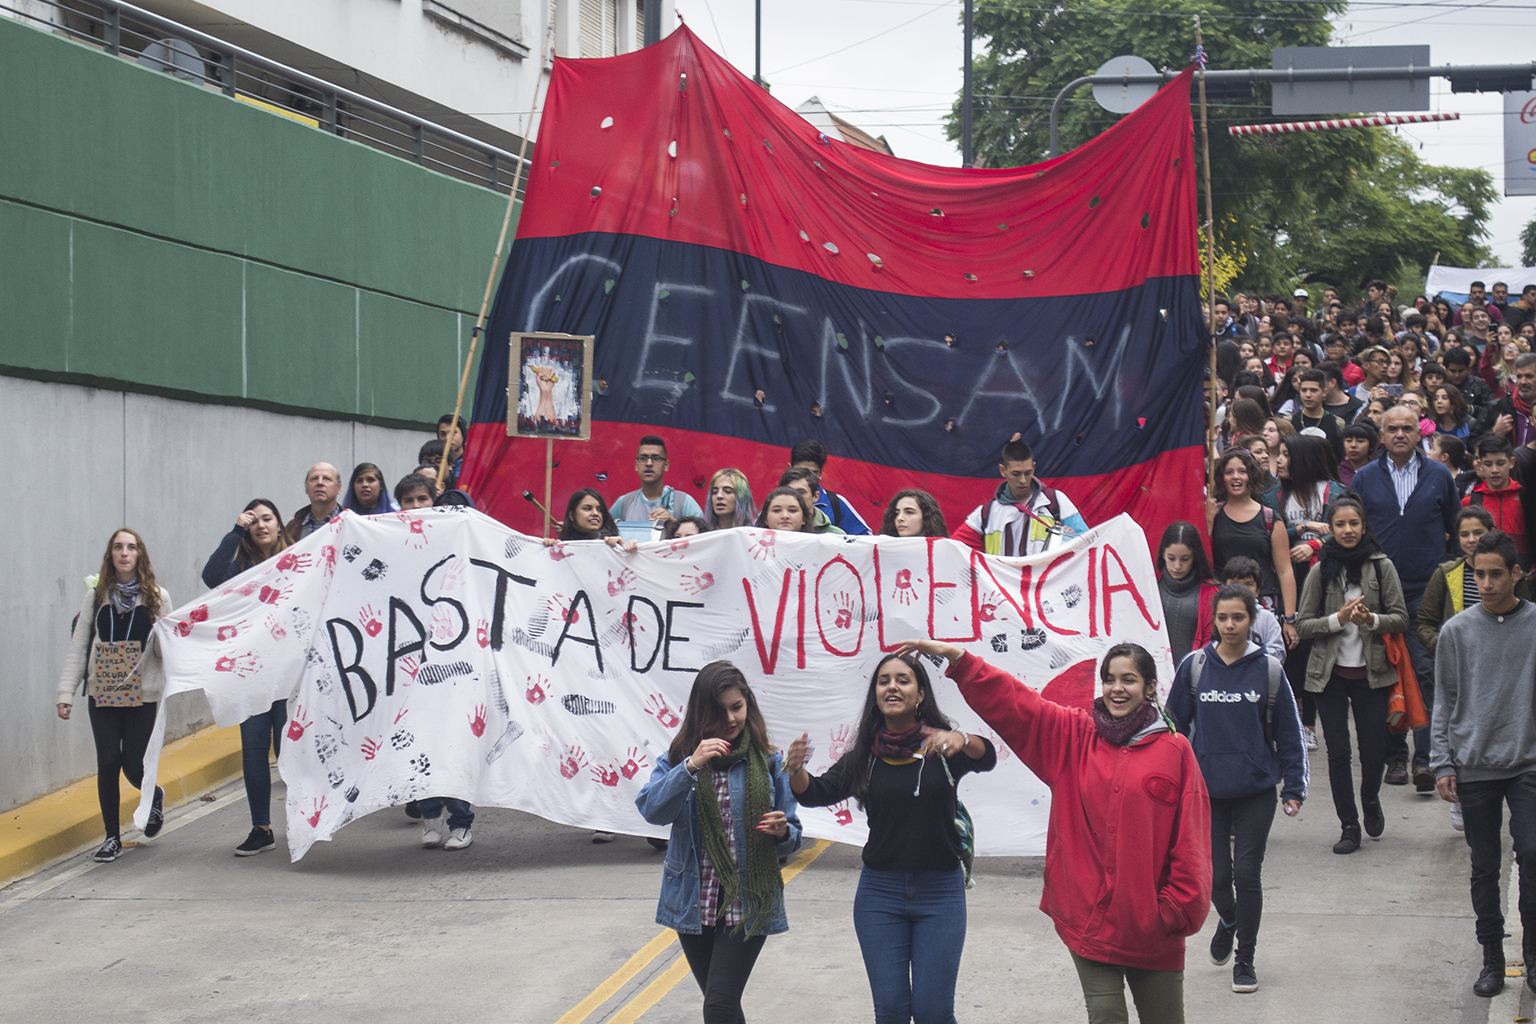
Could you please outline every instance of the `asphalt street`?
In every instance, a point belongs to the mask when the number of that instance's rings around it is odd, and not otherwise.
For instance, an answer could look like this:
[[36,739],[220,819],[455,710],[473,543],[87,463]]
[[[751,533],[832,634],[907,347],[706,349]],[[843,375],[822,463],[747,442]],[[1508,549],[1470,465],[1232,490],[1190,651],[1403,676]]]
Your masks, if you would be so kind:
[[[357,821],[294,865],[283,850],[241,860],[231,854],[249,828],[242,790],[233,785],[170,815],[165,834],[105,866],[80,856],[0,891],[0,968],[8,989],[0,1019],[20,1022],[145,1021],[415,1022],[438,1019],[546,1024],[681,1024],[700,1020],[700,1000],[673,941],[653,922],[662,857],[640,838],[593,845],[589,833],[498,808],[479,811],[470,850],[422,850],[418,825],[396,808]],[[1211,929],[1191,941],[1185,985],[1189,1021],[1502,1022],[1532,1015],[1519,978],[1495,1001],[1470,994],[1481,957],[1473,939],[1466,847],[1439,800],[1387,787],[1387,834],[1348,857],[1330,853],[1339,831],[1327,797],[1326,764],[1318,751],[1313,764],[1314,797],[1296,821],[1277,816],[1265,868],[1266,906],[1257,962],[1261,988],[1249,996],[1230,992],[1230,969],[1211,966],[1204,952]],[[1070,958],[1039,908],[1042,859],[980,860],[957,996],[957,1018],[964,1024],[1073,1021],[1086,1019]],[[851,914],[860,858],[856,848],[827,844],[803,854],[787,887],[789,933],[769,939],[747,991],[747,1017],[757,1021],[858,1022],[873,1018]]]

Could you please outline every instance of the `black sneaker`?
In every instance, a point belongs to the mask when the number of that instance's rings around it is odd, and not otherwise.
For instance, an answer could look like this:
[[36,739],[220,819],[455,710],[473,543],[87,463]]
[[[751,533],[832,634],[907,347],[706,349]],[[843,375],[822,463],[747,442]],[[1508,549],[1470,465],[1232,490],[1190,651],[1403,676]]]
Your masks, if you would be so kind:
[[160,787],[156,786],[153,797],[152,804],[143,832],[144,838],[154,838],[161,832],[164,822],[164,790]]
[[1210,944],[1210,955],[1212,963],[1217,966],[1223,966],[1229,962],[1233,954],[1235,938],[1235,923],[1230,927],[1218,918],[1218,925]]
[[1435,793],[1437,789],[1436,784],[1436,778],[1434,774],[1425,763],[1414,763],[1413,768],[1412,779],[1416,792],[1421,795]]
[[258,827],[253,827],[245,841],[235,849],[236,856],[243,857],[252,856],[275,848],[275,837],[271,830]]
[[667,852],[669,845],[669,841],[665,839],[653,837],[648,837],[647,841],[650,846],[655,849],[662,852]]
[[417,800],[411,800],[404,807],[405,813],[408,818],[414,820],[420,820],[422,817]]
[[1240,993],[1250,993],[1256,991],[1258,987],[1258,982],[1253,965],[1239,960],[1233,965],[1233,979],[1231,987],[1233,992]]
[[1351,854],[1359,849],[1361,840],[1361,831],[1359,825],[1345,824],[1342,829],[1341,839],[1332,847],[1334,854]]
[[122,846],[119,838],[115,836],[107,839],[93,855],[93,861],[104,863],[115,861],[122,853]]
[[1372,838],[1378,838],[1383,834],[1385,822],[1383,809],[1379,800],[1362,803],[1364,832]]

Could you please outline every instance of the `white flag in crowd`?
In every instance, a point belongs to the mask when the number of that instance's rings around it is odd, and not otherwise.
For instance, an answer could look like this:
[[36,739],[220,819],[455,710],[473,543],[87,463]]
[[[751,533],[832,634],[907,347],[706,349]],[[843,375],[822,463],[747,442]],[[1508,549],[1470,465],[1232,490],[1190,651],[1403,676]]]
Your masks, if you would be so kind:
[[[440,508],[367,518],[348,513],[293,547],[159,621],[168,693],[202,689],[220,726],[230,726],[286,697],[289,717],[278,765],[287,786],[287,835],[294,860],[359,816],[420,797],[441,796],[523,810],[570,825],[642,835],[666,835],[640,818],[632,801],[676,733],[696,671],[713,660],[730,659],[753,684],[775,745],[809,732],[812,771],[824,771],[850,745],[879,653],[911,635],[955,641],[1060,701],[1085,707],[1097,692],[1097,660],[1112,642],[1140,642],[1158,658],[1164,690],[1172,669],[1146,536],[1124,514],[1057,550],[1021,560],[981,555],[953,541],[808,535],[745,528],[644,545],[630,555],[596,540],[544,546],[475,511]],[[996,772],[963,778],[960,792],[975,820],[980,855],[1043,854],[1050,793],[1005,747]],[[801,810],[807,835],[862,845],[867,831],[856,807]],[[930,669],[940,707],[962,728],[995,740],[936,666]],[[158,762],[164,710],[147,760]]]

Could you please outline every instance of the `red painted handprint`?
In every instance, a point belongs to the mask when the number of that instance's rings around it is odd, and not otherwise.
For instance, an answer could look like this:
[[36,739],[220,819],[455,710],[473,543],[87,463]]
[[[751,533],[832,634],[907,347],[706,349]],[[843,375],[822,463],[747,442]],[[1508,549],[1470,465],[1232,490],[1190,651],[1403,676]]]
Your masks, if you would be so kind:
[[279,622],[275,614],[267,616],[265,624],[274,640],[280,642],[286,639],[287,635],[286,631]]
[[369,604],[362,607],[359,612],[359,623],[370,637],[377,637],[384,627],[378,616],[378,612]]
[[995,621],[997,608],[1001,605],[1003,598],[994,592],[988,592],[982,596],[978,609],[979,620],[983,622]]
[[483,648],[488,647],[490,643],[489,632],[489,624],[484,618],[477,621],[476,635],[477,643]]
[[335,547],[331,545],[324,545],[320,552],[323,570],[328,580],[334,573],[337,557],[337,553]]
[[837,824],[841,826],[846,826],[852,822],[853,816],[847,801],[841,803],[833,806],[834,818]]
[[189,636],[196,623],[206,621],[208,617],[207,606],[201,605],[191,611],[187,620],[178,622],[176,629],[177,634],[184,637]]
[[913,587],[910,569],[900,569],[895,575],[895,597],[903,604],[911,604],[917,599]]
[[682,590],[694,595],[701,593],[714,585],[715,580],[712,574],[706,571],[700,572],[698,566],[693,566],[694,574],[683,574],[681,581]]
[[439,579],[439,593],[452,591],[456,589],[467,566],[465,559],[456,556],[446,565]]
[[319,798],[312,798],[312,813],[306,816],[307,823],[313,828],[317,828],[323,812],[327,806],[327,799],[323,796]]
[[836,608],[834,619],[835,627],[841,629],[850,629],[853,623],[853,599],[851,595],[845,592],[840,592],[834,596],[834,604]]
[[408,714],[409,708],[403,703],[394,717],[393,722],[397,724]]
[[567,779],[573,779],[587,763],[587,758],[585,753],[579,745],[572,745],[559,760],[559,766],[562,776]]
[[486,727],[486,709],[484,705],[477,705],[470,719],[470,729],[473,735],[478,738],[484,734]]
[[369,737],[364,739],[361,744],[361,749],[366,761],[370,761],[375,758],[380,749],[380,739],[373,738]]
[[648,757],[636,747],[630,747],[627,753],[627,760],[618,768],[624,779],[633,779],[643,769],[649,766]]
[[[249,629],[249,622],[245,619],[238,622],[224,625],[218,628],[216,635],[219,642],[235,639],[242,631]],[[180,632],[180,624],[177,631]]]
[[290,584],[283,582],[277,587],[262,585],[258,597],[261,602],[271,605],[275,605],[289,596],[292,589]]
[[610,597],[615,597],[631,588],[638,577],[632,570],[627,568],[620,571],[616,576],[610,572],[607,588]]
[[402,657],[399,663],[413,683],[420,669],[420,660],[413,654]]
[[301,574],[307,570],[313,562],[313,556],[307,553],[286,553],[277,560],[276,567],[279,572]]
[[429,525],[419,518],[408,518],[409,527],[406,543],[418,550],[424,548],[428,543],[426,532]]
[[294,717],[290,721],[286,737],[291,741],[297,741],[302,738],[306,729],[312,724],[306,717],[302,705],[296,705]]
[[432,632],[434,640],[439,643],[447,643],[453,639],[457,632],[457,626],[454,614],[447,605],[439,604],[434,607],[431,623]]
[[570,556],[571,552],[567,550],[566,545],[562,542],[558,542],[545,549],[553,561],[560,561]]
[[672,557],[686,550],[690,544],[689,538],[681,538],[671,542],[660,553],[660,557]]
[[538,705],[546,699],[546,693],[543,687],[547,684],[548,680],[541,676],[529,676],[527,682],[525,696],[528,703],[532,705]]
[[616,787],[620,778],[619,772],[611,765],[594,765],[588,768],[594,780],[605,786]]
[[848,725],[840,725],[835,729],[831,731],[828,753],[834,763],[841,759],[850,747],[852,743],[852,735]]
[[243,678],[258,670],[261,664],[258,656],[253,652],[247,652],[232,656],[222,656],[217,659],[214,669],[219,672],[231,672]]
[[663,696],[658,693],[653,693],[647,699],[644,705],[646,713],[653,716],[666,728],[674,728],[679,724],[680,719],[667,704]]
[[771,560],[776,556],[776,535],[774,530],[763,530],[758,532],[754,542],[749,550],[754,559]]

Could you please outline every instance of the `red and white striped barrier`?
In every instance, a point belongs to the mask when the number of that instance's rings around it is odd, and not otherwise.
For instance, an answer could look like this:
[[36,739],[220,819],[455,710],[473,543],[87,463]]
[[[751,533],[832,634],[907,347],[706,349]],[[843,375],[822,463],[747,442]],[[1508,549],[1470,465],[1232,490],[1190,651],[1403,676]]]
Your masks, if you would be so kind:
[[1269,135],[1333,130],[1366,127],[1376,127],[1429,122],[1459,120],[1459,113],[1433,113],[1428,114],[1384,115],[1341,119],[1230,126],[1228,130],[1232,136]]

